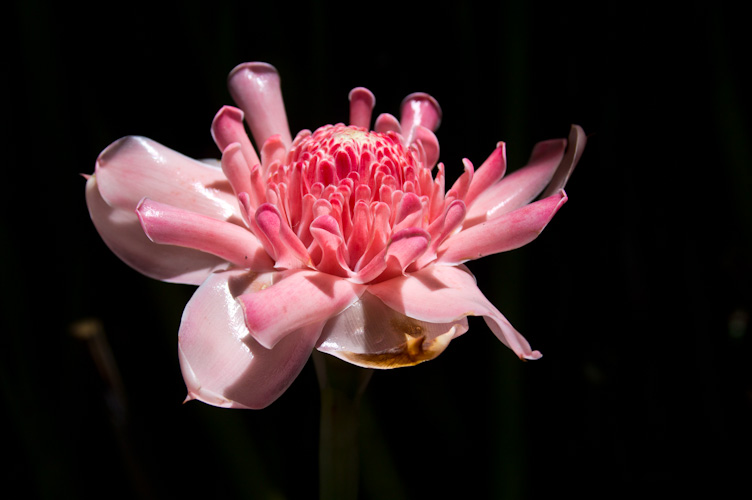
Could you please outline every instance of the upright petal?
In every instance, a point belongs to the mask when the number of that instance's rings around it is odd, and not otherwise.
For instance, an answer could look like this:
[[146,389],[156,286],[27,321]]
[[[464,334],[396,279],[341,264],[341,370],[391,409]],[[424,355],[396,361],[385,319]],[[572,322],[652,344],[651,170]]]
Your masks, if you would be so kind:
[[230,144],[237,143],[240,147],[242,153],[249,170],[261,162],[256,151],[252,145],[243,125],[244,114],[240,109],[230,106],[223,106],[213,120],[211,127],[212,136],[220,151],[225,151]]
[[400,122],[403,131],[408,131],[416,126],[421,125],[432,131],[436,131],[440,125],[442,114],[441,109],[438,103],[433,97],[425,93],[419,92],[408,95],[401,104],[400,109]]
[[271,273],[256,275],[239,270],[232,270],[211,275],[197,290],[184,311],[179,332],[178,344],[180,364],[188,390],[188,400],[196,399],[219,407],[260,409],[269,405],[285,391],[302,370],[319,336],[323,324],[309,324],[290,333],[272,349],[266,349],[256,342],[246,328],[242,309],[236,300],[237,295],[254,292],[271,283]]
[[350,107],[350,125],[366,128],[370,128],[370,124],[372,113],[375,103],[375,97],[368,89],[361,87],[357,87],[351,91],[349,95]]
[[231,72],[228,78],[229,89],[233,98],[245,114],[245,118],[250,128],[257,146],[261,147],[267,139],[273,135],[278,134],[285,146],[289,147],[292,141],[281,91],[280,78],[275,68],[267,63],[257,62],[251,62],[238,65]]
[[240,223],[240,212],[231,187],[222,170],[189,158],[147,138],[141,137],[124,137],[107,147],[97,159],[95,173],[102,198],[111,206],[133,211],[144,197],[222,220],[233,220]]

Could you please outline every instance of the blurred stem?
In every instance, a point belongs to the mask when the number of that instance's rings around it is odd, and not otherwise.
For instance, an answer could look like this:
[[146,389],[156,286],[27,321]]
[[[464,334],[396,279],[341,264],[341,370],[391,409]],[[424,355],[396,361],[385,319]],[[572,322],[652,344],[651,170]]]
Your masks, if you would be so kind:
[[357,498],[359,477],[358,434],[360,399],[372,374],[372,370],[360,368],[329,355],[314,351],[313,356],[321,394],[320,444],[319,445],[319,492],[321,500],[348,500]]

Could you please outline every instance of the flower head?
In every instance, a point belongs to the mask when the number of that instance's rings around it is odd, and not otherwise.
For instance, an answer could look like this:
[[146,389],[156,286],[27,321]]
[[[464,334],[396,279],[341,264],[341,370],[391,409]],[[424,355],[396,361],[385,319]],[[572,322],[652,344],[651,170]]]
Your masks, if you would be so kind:
[[[86,196],[92,220],[108,246],[125,262],[146,275],[165,281],[200,285],[184,311],[179,332],[179,358],[190,398],[225,407],[261,408],[271,403],[292,383],[314,348],[369,369],[410,366],[435,357],[468,328],[467,316],[482,316],[494,334],[523,360],[541,357],[480,291],[464,262],[519,247],[535,239],[567,198],[563,188],[586,143],[581,127],[573,126],[569,138],[537,143],[528,165],[505,177],[505,145],[501,142],[478,169],[464,159],[464,171],[447,191],[436,136],[442,113],[436,100],[425,94],[412,94],[403,101],[399,118],[382,113],[370,127],[375,98],[366,88],[356,88],[350,94],[350,124],[329,125],[290,136],[277,72],[270,64],[249,62],[234,69],[229,78],[230,93],[241,108],[223,106],[212,123],[212,134],[222,153],[220,165],[193,160],[144,137],[125,137],[103,150],[87,183]],[[245,132],[244,118],[258,150]]]

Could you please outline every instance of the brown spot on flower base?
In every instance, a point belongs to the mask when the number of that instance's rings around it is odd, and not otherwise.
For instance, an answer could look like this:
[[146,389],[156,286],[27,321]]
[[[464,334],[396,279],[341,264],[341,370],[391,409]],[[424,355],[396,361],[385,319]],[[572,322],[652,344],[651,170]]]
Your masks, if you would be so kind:
[[[448,345],[455,333],[456,327],[452,327],[450,331],[431,340],[427,340],[425,335],[416,335],[414,330],[405,332],[406,341],[399,346],[379,353],[366,354],[354,353],[342,353],[344,358],[359,365],[375,369],[387,369],[411,366],[430,360],[438,356]],[[420,325],[412,325],[420,329]]]
[[389,321],[393,331],[403,333],[407,336],[412,338],[425,337],[423,327],[419,324],[410,320],[410,318],[403,316],[396,316]]

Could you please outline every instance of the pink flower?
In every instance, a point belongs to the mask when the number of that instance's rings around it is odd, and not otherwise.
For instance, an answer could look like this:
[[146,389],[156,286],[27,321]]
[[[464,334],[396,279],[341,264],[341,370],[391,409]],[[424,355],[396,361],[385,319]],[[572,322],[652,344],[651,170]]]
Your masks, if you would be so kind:
[[[86,199],[94,225],[112,251],[136,270],[163,281],[200,285],[184,311],[179,333],[179,356],[189,398],[224,407],[263,408],[280,396],[297,376],[314,348],[356,365],[372,368],[390,368],[413,365],[434,358],[468,329],[467,316],[482,316],[494,334],[523,360],[541,357],[484,296],[463,262],[522,246],[536,238],[567,198],[563,188],[585,145],[583,130],[574,125],[569,138],[537,143],[527,166],[505,177],[505,146],[501,142],[477,171],[466,159],[462,176],[447,190],[435,134],[442,114],[436,100],[425,94],[412,94],[402,102],[399,119],[382,113],[369,131],[375,99],[367,89],[357,88],[350,93],[350,125],[330,125],[290,137],[277,71],[265,63],[247,63],[234,68],[229,77],[230,93],[241,108],[223,107],[212,122],[212,136],[222,152],[221,165],[193,160],[144,137],[124,137],[103,150],[86,185]],[[242,125],[244,116],[259,151],[254,148]]]

